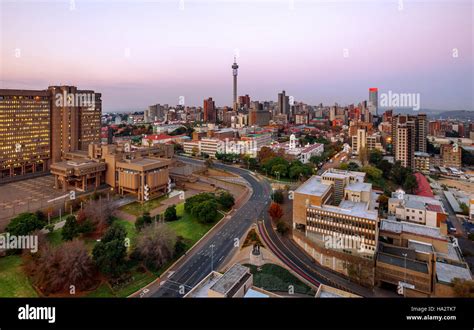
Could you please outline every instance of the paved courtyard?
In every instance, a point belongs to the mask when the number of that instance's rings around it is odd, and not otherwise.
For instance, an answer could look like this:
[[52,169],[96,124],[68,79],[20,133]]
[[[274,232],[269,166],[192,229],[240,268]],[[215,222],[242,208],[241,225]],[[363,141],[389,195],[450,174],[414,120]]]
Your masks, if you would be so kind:
[[19,213],[31,211],[35,211],[42,208],[46,208],[51,205],[48,201],[64,195],[66,194],[60,190],[54,189],[54,177],[50,175],[4,184],[0,186],[0,221],[3,220],[8,219]]

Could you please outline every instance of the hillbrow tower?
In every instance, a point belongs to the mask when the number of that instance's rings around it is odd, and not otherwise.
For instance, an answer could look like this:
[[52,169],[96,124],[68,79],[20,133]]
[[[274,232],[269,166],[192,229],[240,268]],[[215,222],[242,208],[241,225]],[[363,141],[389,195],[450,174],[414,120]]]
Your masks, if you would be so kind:
[[235,110],[235,108],[237,104],[237,80],[238,70],[238,66],[236,62],[236,58],[234,56],[234,62],[232,66],[233,72],[233,106]]

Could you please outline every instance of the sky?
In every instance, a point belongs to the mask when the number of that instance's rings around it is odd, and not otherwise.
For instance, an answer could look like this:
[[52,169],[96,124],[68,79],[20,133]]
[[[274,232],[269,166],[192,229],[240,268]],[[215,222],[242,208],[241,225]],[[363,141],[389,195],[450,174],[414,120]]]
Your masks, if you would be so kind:
[[202,105],[205,98],[213,97],[217,106],[232,105],[232,63],[235,54],[239,66],[238,95],[249,94],[252,100],[277,100],[277,93],[284,90],[296,100],[311,104],[349,104],[368,99],[368,87],[379,87],[379,93],[391,91],[395,93],[420,93],[421,108],[448,110],[474,110],[473,4],[472,0],[432,0],[428,1],[390,0],[337,0],[333,1],[249,0],[168,1],[160,0],[16,0],[0,0],[0,88],[31,89],[44,89],[51,85],[69,84],[102,93],[103,111],[142,110],[155,103],[175,105],[183,95],[186,105]]

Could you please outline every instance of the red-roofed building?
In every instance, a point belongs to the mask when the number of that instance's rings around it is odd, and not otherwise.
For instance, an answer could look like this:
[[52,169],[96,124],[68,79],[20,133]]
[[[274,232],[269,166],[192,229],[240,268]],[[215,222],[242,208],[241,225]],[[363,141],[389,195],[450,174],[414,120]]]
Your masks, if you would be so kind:
[[151,135],[146,135],[142,140],[142,145],[144,146],[148,146],[152,145],[168,143],[172,142],[179,143],[183,143],[183,141],[189,139],[186,135],[182,135],[172,136],[165,134],[153,134]]
[[434,195],[431,188],[429,183],[425,176],[421,173],[415,173],[416,181],[417,179],[417,184],[416,195],[427,197],[434,197]]

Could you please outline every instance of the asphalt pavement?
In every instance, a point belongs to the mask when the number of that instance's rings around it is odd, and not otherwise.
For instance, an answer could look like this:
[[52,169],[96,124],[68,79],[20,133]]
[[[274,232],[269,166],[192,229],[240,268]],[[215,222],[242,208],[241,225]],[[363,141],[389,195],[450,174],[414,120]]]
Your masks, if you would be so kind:
[[[248,201],[231,215],[230,219],[221,219],[226,222],[217,229],[219,230],[212,231],[200,242],[178,267],[165,274],[164,278],[155,285],[149,286],[147,294],[142,296],[149,297],[182,297],[193,287],[197,284],[213,270],[219,269],[228,255],[232,254],[235,248],[235,239],[240,240],[247,230],[266,212],[266,208],[270,200],[270,186],[266,180],[260,180],[251,172],[240,168],[219,164],[214,164],[213,167],[219,169],[224,169],[240,176],[248,182],[253,191]],[[202,161],[183,157],[179,157],[181,161],[197,164],[202,164]]]

